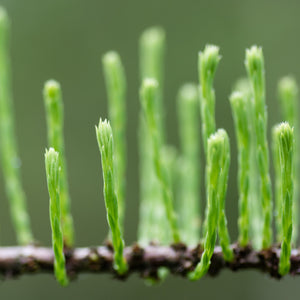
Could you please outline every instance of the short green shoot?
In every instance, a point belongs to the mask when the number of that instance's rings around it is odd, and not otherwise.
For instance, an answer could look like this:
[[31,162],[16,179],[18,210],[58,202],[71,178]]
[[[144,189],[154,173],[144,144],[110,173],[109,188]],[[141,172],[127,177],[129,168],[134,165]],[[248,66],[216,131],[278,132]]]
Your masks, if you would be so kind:
[[[279,274],[283,275],[288,274],[290,267],[291,244],[293,225],[292,217],[293,213],[293,186],[294,176],[293,178],[294,170],[294,135],[293,130],[287,122],[285,122],[275,127],[274,131],[275,143],[276,147],[278,148],[277,153],[279,152],[281,176],[280,186],[281,196],[279,201],[280,209],[277,213],[281,221],[281,227],[282,237],[281,250],[279,264]],[[278,223],[277,228],[280,227]],[[279,207],[276,207],[277,211]]]
[[[280,103],[280,107],[281,115],[282,119],[288,121],[290,125],[294,128],[295,135],[295,139],[294,152],[294,184],[293,221],[293,231],[292,240],[293,244],[296,244],[298,233],[298,229],[299,199],[298,200],[299,191],[298,184],[300,179],[299,166],[300,145],[299,144],[299,107],[298,103],[299,99],[298,94],[298,86],[296,81],[292,76],[287,76],[282,78],[279,82],[278,87],[278,91]],[[276,193],[276,199],[278,196]]]
[[59,164],[61,169],[60,182],[60,196],[61,210],[62,224],[64,235],[64,241],[67,247],[72,247],[74,242],[74,234],[73,221],[70,209],[70,198],[67,177],[67,168],[66,163],[64,142],[63,127],[63,105],[60,84],[54,80],[50,80],[45,83],[44,90],[44,100],[46,112],[47,121],[48,141],[48,146],[54,148],[59,154]]
[[54,270],[56,278],[60,284],[64,286],[68,284],[68,280],[66,272],[65,263],[65,259],[63,245],[63,233],[61,225],[61,217],[60,178],[60,172],[61,170],[59,158],[59,153],[52,148],[48,149],[50,150],[46,150],[45,157],[45,161],[46,173],[50,203],[49,209],[52,234],[52,245],[54,253],[55,260],[54,265]]
[[220,206],[219,199],[220,184],[224,181],[220,172],[222,166],[224,157],[225,145],[223,130],[219,130],[208,139],[206,174],[207,182],[207,198],[206,231],[204,245],[204,251],[202,254],[200,261],[193,272],[189,273],[189,280],[198,280],[206,274],[209,268],[212,255],[213,254],[216,241],[219,218]]
[[103,121],[100,119],[98,127],[96,127],[96,134],[99,148],[101,156],[103,176],[104,188],[104,197],[107,215],[108,223],[111,231],[113,248],[114,248],[114,267],[116,271],[120,274],[126,273],[128,267],[123,254],[124,245],[123,238],[119,222],[118,207],[118,200],[116,192],[115,182],[114,167],[114,159],[113,161],[114,151],[113,136],[112,129],[109,122],[106,120]]

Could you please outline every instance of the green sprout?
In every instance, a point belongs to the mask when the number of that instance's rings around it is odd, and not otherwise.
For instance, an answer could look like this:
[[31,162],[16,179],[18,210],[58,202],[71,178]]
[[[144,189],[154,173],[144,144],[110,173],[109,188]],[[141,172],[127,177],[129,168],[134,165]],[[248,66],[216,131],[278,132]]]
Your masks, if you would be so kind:
[[216,129],[215,118],[215,94],[213,86],[213,82],[216,70],[221,57],[219,54],[219,47],[212,45],[207,45],[204,50],[204,51],[199,53],[198,65],[198,69],[200,81],[200,101],[201,107],[202,127],[203,143],[206,154],[207,142],[210,135],[214,133]]
[[238,172],[239,194],[239,218],[238,222],[239,228],[239,242],[241,246],[246,246],[249,242],[249,202],[248,204],[249,196],[250,168],[251,151],[250,146],[250,136],[251,132],[249,127],[250,121],[250,117],[251,105],[250,100],[246,95],[241,92],[236,91],[231,94],[230,98],[230,102],[232,110],[233,117],[235,124],[238,152]]
[[0,132],[1,162],[3,169],[6,193],[9,201],[12,220],[16,234],[18,243],[22,245],[28,244],[34,241],[26,206],[26,198],[21,181],[20,167],[21,163],[18,153],[13,112],[13,103],[10,79],[10,70],[9,47],[10,23],[6,11],[2,8],[0,8],[0,87]]
[[[142,111],[139,122],[139,146],[140,186],[140,196],[141,200],[139,225],[138,234],[138,240],[141,245],[146,245],[152,242],[158,242],[164,244],[168,244],[171,240],[171,234],[169,229],[167,220],[165,219],[164,206],[161,189],[161,185],[157,177],[152,158],[153,154],[150,133],[147,129],[147,125]],[[165,37],[165,33],[163,29],[158,27],[152,27],[145,30],[140,38],[139,47],[140,73],[140,78],[141,82],[146,78],[155,78],[159,84],[157,94],[158,92],[157,100],[155,104],[155,113],[158,125],[158,138],[162,143],[164,139],[163,110],[163,91],[164,69]],[[161,228],[166,228],[166,230],[161,230]]]
[[166,167],[162,159],[161,160],[162,146],[160,140],[159,141],[158,124],[155,112],[155,103],[158,99],[157,100],[158,92],[158,84],[156,80],[148,78],[144,80],[141,87],[140,94],[141,102],[152,141],[153,157],[153,162],[155,169],[157,177],[160,183],[163,196],[164,204],[167,217],[171,230],[172,234],[173,242],[179,242],[180,240],[176,218],[175,212],[173,206],[173,195],[172,190],[169,179],[167,175]]
[[[207,203],[206,226],[206,231],[204,245],[204,250],[202,254],[201,259],[193,272],[189,273],[189,280],[198,280],[206,274],[209,268],[212,255],[213,254],[217,236],[218,225],[223,217],[219,217],[223,212],[224,207],[222,199],[225,195],[221,194],[224,190],[223,186],[225,177],[225,173],[220,172],[224,166],[224,161],[226,165],[226,156],[228,158],[228,147],[226,139],[227,134],[222,128],[214,134],[209,137],[207,145],[207,163],[206,167],[207,189]],[[226,237],[222,236],[223,241],[226,241]],[[224,221],[222,226],[226,226],[226,220],[224,225]],[[222,244],[225,245],[227,249],[226,243]]]
[[[283,121],[284,120],[288,121],[291,126],[293,126],[295,134],[298,138],[299,132],[299,128],[298,97],[298,87],[295,79],[291,76],[287,76],[282,78],[279,82],[278,87],[278,91]],[[295,139],[294,152],[295,157],[294,158],[294,193],[293,200],[294,198],[293,206],[293,233],[292,238],[293,244],[296,244],[298,233],[298,227],[299,223],[298,218],[299,209],[298,196],[299,191],[298,184],[300,178],[299,169],[299,157],[300,151],[299,138]],[[276,192],[276,199],[278,198],[278,194]],[[277,177],[279,180],[280,176]]]
[[65,243],[67,247],[72,247],[74,243],[74,234],[73,221],[70,209],[70,199],[67,176],[67,168],[66,163],[64,142],[63,127],[63,106],[61,89],[59,83],[53,80],[50,80],[45,83],[44,90],[44,100],[46,112],[48,133],[48,146],[55,149],[59,154],[59,164],[61,169],[60,182],[59,180],[60,188],[60,198],[61,210],[62,224],[64,235]]
[[271,245],[272,241],[272,195],[271,182],[269,172],[269,153],[267,139],[267,116],[265,100],[265,80],[264,61],[262,49],[254,45],[252,48],[246,50],[246,58],[245,63],[254,96],[256,143],[256,152],[260,181],[260,185],[259,198],[261,199],[263,215],[262,242],[262,247],[267,248]]
[[200,145],[199,126],[200,122],[199,117],[199,104],[198,89],[196,85],[192,84],[186,84],[179,90],[178,97],[178,103],[179,133],[182,154],[179,159],[180,180],[179,181],[179,191],[178,210],[182,241],[195,246],[200,241]]
[[222,153],[220,165],[219,176],[219,181],[217,193],[219,204],[218,228],[220,244],[222,248],[223,254],[225,261],[232,261],[234,257],[233,252],[230,246],[230,238],[227,225],[227,221],[225,211],[225,202],[226,194],[227,190],[228,176],[230,161],[230,147],[228,135],[224,129],[219,129],[216,134],[219,140],[223,140],[223,145],[219,147],[221,147]]
[[[277,154],[279,152],[281,176],[280,189],[281,193],[280,202],[280,209],[277,213],[281,219],[281,227],[282,237],[281,250],[279,264],[279,274],[283,275],[288,274],[290,267],[291,244],[293,225],[293,186],[294,176],[293,178],[294,170],[294,134],[293,130],[287,122],[276,125],[274,130],[275,144],[278,149]],[[279,210],[279,207],[275,208]]]
[[96,134],[99,148],[101,155],[102,166],[104,186],[104,197],[107,214],[107,218],[111,233],[112,237],[112,241],[114,249],[114,268],[119,274],[123,274],[127,272],[128,267],[125,259],[123,255],[124,243],[120,226],[119,222],[118,207],[118,201],[115,184],[114,162],[113,158],[114,154],[114,149],[112,128],[107,120],[102,121],[101,117],[99,123],[100,124],[96,128]]
[[117,192],[120,224],[121,228],[123,228],[124,219],[125,203],[126,168],[126,94],[126,82],[124,70],[119,56],[116,52],[110,51],[104,55],[102,59],[109,105],[109,118],[113,129],[115,149],[114,161],[115,167],[115,179]]
[[59,153],[52,148],[48,149],[50,150],[46,150],[45,157],[45,161],[46,173],[50,203],[49,209],[52,234],[52,245],[54,253],[55,261],[54,266],[54,270],[56,278],[60,284],[64,286],[68,284],[68,280],[66,272],[65,263],[65,258],[63,248],[63,233],[61,223],[61,209],[60,176],[61,168],[60,166]]

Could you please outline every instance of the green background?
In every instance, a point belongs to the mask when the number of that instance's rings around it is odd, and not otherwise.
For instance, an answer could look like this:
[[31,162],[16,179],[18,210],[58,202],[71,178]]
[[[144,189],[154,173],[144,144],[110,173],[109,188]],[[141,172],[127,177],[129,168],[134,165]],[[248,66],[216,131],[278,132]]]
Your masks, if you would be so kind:
[[[245,74],[244,61],[245,48],[255,44],[263,46],[265,56],[267,83],[267,101],[269,112],[269,125],[280,120],[277,107],[276,84],[280,76],[292,73],[299,79],[299,57],[300,1],[259,0],[245,1],[240,0],[216,1],[175,0],[171,1],[153,0],[149,1],[111,0],[9,0],[0,2],[7,9],[12,20],[11,50],[13,74],[13,88],[19,147],[23,164],[22,171],[34,233],[42,245],[50,245],[51,239],[48,210],[48,202],[43,157],[46,144],[46,128],[42,94],[43,83],[50,78],[55,78],[62,83],[65,106],[65,135],[70,187],[72,196],[72,205],[76,234],[76,245],[83,246],[102,244],[107,231],[102,191],[102,183],[99,152],[97,146],[94,127],[100,117],[107,117],[107,107],[101,63],[101,55],[111,48],[119,51],[125,66],[128,79],[128,167],[127,179],[128,185],[126,217],[126,244],[135,242],[138,220],[138,193],[137,130],[139,106],[138,95],[138,37],[147,26],[160,25],[167,29],[167,50],[165,88],[165,102],[168,142],[178,145],[176,109],[176,95],[179,85],[187,81],[197,81],[197,53],[207,43],[215,43],[221,47],[222,60],[216,76],[216,108],[217,126],[227,128],[231,138],[232,158],[227,204],[227,211],[232,239],[237,237],[237,215],[236,156],[234,132],[228,97],[235,79]],[[252,271],[234,273],[226,271],[216,278],[205,278],[198,282],[191,283],[184,279],[171,277],[162,285],[150,289],[137,276],[133,276],[126,282],[115,281],[108,275],[82,275],[67,288],[61,288],[50,275],[25,276],[16,281],[4,281],[0,286],[0,298],[5,299],[62,299],[68,297],[75,299],[160,299],[164,298],[183,299],[206,297],[228,299],[281,299],[285,297],[292,299],[299,289],[299,279],[288,277],[280,281],[271,280],[268,276]],[[7,201],[4,193],[3,178],[0,174],[0,238],[2,246],[15,244],[15,238],[10,219]]]

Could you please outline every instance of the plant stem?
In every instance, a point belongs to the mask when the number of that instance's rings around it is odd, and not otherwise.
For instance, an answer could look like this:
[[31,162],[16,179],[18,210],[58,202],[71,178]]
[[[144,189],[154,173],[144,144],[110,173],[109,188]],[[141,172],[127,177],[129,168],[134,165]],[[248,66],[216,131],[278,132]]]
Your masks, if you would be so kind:
[[265,100],[265,79],[264,62],[262,49],[255,46],[246,50],[246,59],[245,63],[246,67],[253,91],[255,108],[255,118],[256,140],[256,149],[260,181],[260,196],[262,205],[263,215],[262,244],[263,249],[270,247],[272,241],[272,197],[271,182],[269,172],[269,153],[267,139],[267,116]]
[[111,232],[114,251],[114,267],[118,274],[123,274],[127,272],[127,264],[124,258],[123,253],[124,244],[123,239],[122,233],[120,228],[118,210],[118,199],[116,193],[115,183],[114,164],[113,157],[114,153],[113,136],[112,130],[109,122],[106,120],[103,121],[100,119],[98,128],[97,126],[96,131],[97,139],[101,156],[103,176],[104,186],[104,197],[107,215],[108,222]]
[[10,69],[9,48],[9,39],[10,23],[6,11],[2,8],[0,8],[0,87],[0,129],[1,151],[1,161],[3,169],[6,193],[9,201],[11,214],[18,243],[22,245],[28,244],[34,241],[30,225],[30,221],[26,206],[26,198],[21,181],[20,167],[21,163],[18,153],[15,132],[15,128],[13,112],[13,103],[10,79],[11,73]]
[[64,241],[66,246],[72,247],[74,243],[74,232],[73,219],[71,213],[69,187],[68,189],[67,170],[65,152],[63,129],[63,104],[60,84],[54,80],[50,80],[45,83],[44,90],[44,101],[46,113],[48,138],[48,146],[54,148],[59,154],[59,164],[61,169],[60,182],[59,181],[60,189],[60,201],[61,209],[62,229],[64,233]]

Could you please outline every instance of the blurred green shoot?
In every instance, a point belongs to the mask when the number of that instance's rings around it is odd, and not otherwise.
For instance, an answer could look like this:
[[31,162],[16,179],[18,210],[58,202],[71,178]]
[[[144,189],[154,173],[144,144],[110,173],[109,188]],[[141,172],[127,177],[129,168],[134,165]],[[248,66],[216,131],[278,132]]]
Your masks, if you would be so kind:
[[[294,135],[293,130],[287,122],[285,122],[276,126],[274,130],[275,146],[278,148],[277,153],[279,153],[279,161],[281,173],[280,189],[281,193],[280,201],[280,209],[277,213],[281,219],[281,227],[282,237],[281,250],[279,264],[279,274],[283,275],[288,274],[290,267],[291,244],[293,225],[292,213],[293,211],[293,186],[294,176],[293,178],[294,170]],[[279,207],[276,207],[277,211]]]
[[70,209],[70,199],[67,176],[67,169],[65,155],[63,128],[63,104],[60,84],[54,80],[50,80],[45,83],[44,90],[44,101],[46,113],[48,138],[48,146],[54,148],[59,154],[59,164],[61,169],[60,182],[60,198],[61,212],[62,226],[64,234],[64,241],[66,246],[72,247],[74,243],[74,232],[73,221]]
[[25,195],[21,181],[20,167],[21,163],[18,153],[15,132],[15,128],[13,112],[13,102],[10,81],[11,77],[9,51],[10,22],[6,11],[0,7],[0,87],[0,132],[1,162],[3,169],[6,193],[9,201],[11,214],[18,243],[24,245],[31,243],[34,241],[30,225],[30,220],[27,212]]
[[60,171],[61,171],[59,159],[59,153],[52,148],[48,149],[50,150],[46,150],[45,157],[45,161],[46,173],[50,203],[49,209],[52,234],[52,245],[54,253],[55,262],[54,263],[54,270],[56,278],[61,285],[66,286],[68,282],[65,265],[65,258],[63,248],[63,232],[61,226],[61,212],[60,185]]
[[122,232],[123,230],[125,207],[125,197],[126,175],[126,80],[124,71],[120,57],[117,52],[110,51],[104,55],[102,60],[109,106],[109,118],[112,126],[114,137],[115,150],[114,151],[115,177],[119,211],[119,219]]
[[[299,136],[299,123],[298,86],[296,81],[292,76],[287,76],[282,78],[279,82],[278,87],[278,91],[280,103],[280,108],[282,119],[289,122],[289,123],[294,129],[295,140],[294,151],[294,179],[293,214],[293,231],[292,240],[293,244],[296,244],[298,233],[298,228],[299,222],[298,218],[299,210],[299,198],[298,200],[299,191],[298,184],[300,180],[299,167],[299,157],[300,153]],[[276,191],[276,200],[279,195],[278,195]]]
[[236,91],[232,93],[230,97],[230,101],[235,127],[238,151],[238,176],[239,198],[239,218],[238,222],[239,230],[239,236],[238,241],[242,247],[249,245],[249,202],[248,204],[249,197],[250,167],[251,152],[250,143],[250,137],[251,133],[250,128],[251,121],[250,118],[251,107],[250,99],[246,95],[241,92]]
[[108,223],[111,231],[113,248],[114,248],[114,267],[116,271],[120,274],[126,273],[128,267],[123,254],[124,245],[123,238],[119,222],[118,207],[118,201],[115,184],[114,163],[113,157],[114,155],[114,149],[112,128],[107,120],[102,121],[102,119],[100,119],[98,127],[96,127],[96,134],[99,148],[101,155],[102,166],[104,187],[104,197],[107,215]]
[[256,250],[260,250],[262,238],[263,218],[262,207],[260,196],[260,188],[259,190],[260,183],[260,179],[258,175],[257,177],[258,172],[257,151],[256,131],[255,124],[255,105],[253,97],[253,93],[250,81],[248,78],[241,78],[236,82],[234,90],[242,93],[245,100],[248,103],[247,107],[248,115],[247,122],[248,120],[248,128],[250,132],[249,137],[249,143],[250,158],[249,173],[248,193],[249,227],[249,237],[252,245]]
[[161,187],[161,191],[163,195],[165,210],[169,224],[172,234],[173,242],[176,243],[180,241],[179,233],[177,223],[176,217],[173,205],[173,196],[171,184],[168,175],[165,164],[162,158],[162,144],[159,138],[159,129],[157,120],[155,112],[155,102],[158,101],[158,83],[155,79],[149,78],[143,81],[142,86],[140,92],[140,97],[142,106],[145,116],[146,122],[150,136],[152,141],[153,157],[153,164],[155,168],[156,175],[160,183]]
[[259,199],[261,199],[263,215],[262,243],[262,248],[266,249],[271,246],[272,240],[272,195],[271,182],[269,172],[269,153],[267,139],[267,116],[265,98],[265,81],[264,60],[262,50],[263,49],[253,45],[251,48],[246,50],[246,57],[245,64],[251,84],[254,97],[255,116],[256,144],[256,151],[260,181],[260,186]]
[[198,65],[198,69],[200,81],[200,103],[201,107],[202,129],[203,143],[206,154],[207,142],[210,135],[214,133],[216,129],[215,118],[215,94],[213,86],[213,82],[216,70],[221,57],[219,54],[219,47],[212,45],[206,45],[204,51],[199,53]]
[[[158,242],[162,244],[169,244],[171,237],[170,231],[165,215],[163,200],[159,181],[157,178],[153,162],[152,144],[150,134],[147,129],[146,121],[143,112],[140,114],[139,127],[139,154],[140,176],[140,196],[141,200],[139,225],[138,234],[138,240],[141,245],[146,245],[152,242]],[[165,33],[163,29],[159,27],[152,27],[145,30],[140,38],[139,47],[140,73],[140,78],[141,82],[146,78],[155,78],[159,84],[158,89],[158,99],[155,104],[155,113],[159,130],[158,131],[158,138],[162,143],[164,139],[163,110],[163,91],[164,69],[165,39]],[[160,229],[165,227],[165,231]]]
[[181,148],[180,165],[178,169],[180,173],[179,188],[178,210],[179,220],[179,226],[181,231],[182,241],[190,245],[196,245],[200,239],[200,141],[199,126],[200,122],[199,115],[199,104],[198,87],[194,84],[186,84],[181,87],[178,94],[177,107],[179,123],[179,133]]

